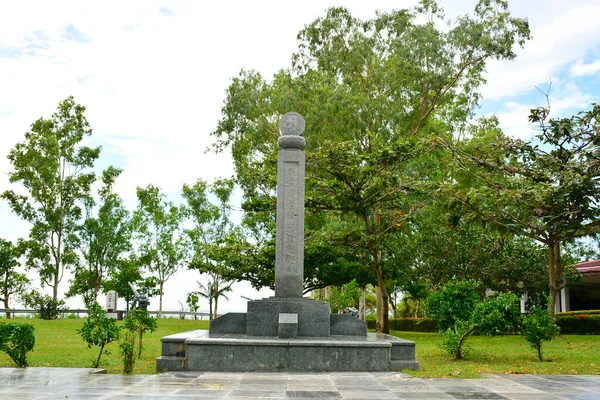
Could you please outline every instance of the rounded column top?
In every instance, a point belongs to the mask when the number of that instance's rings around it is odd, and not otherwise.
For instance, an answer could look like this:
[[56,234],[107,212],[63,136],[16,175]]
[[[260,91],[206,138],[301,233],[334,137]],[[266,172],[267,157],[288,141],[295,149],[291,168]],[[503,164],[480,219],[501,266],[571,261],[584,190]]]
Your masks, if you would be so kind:
[[281,117],[279,127],[281,136],[278,140],[278,144],[281,149],[290,148],[304,150],[306,142],[305,139],[301,136],[304,132],[305,128],[305,120],[299,113],[293,112],[288,112]]

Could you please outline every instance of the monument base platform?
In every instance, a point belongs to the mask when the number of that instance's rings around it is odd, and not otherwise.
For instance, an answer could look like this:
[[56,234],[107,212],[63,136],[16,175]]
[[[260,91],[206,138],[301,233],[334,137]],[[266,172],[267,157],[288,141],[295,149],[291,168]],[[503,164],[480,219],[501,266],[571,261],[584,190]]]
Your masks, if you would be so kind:
[[157,372],[186,370],[192,371],[261,372],[323,372],[346,371],[383,371],[419,368],[419,364],[415,359],[415,343],[389,335],[374,333],[370,333],[365,336],[351,336],[333,335],[329,337],[300,337],[293,339],[281,339],[277,337],[259,337],[236,334],[209,335],[209,330],[196,330],[168,336],[162,338],[162,356],[158,358],[156,364]]

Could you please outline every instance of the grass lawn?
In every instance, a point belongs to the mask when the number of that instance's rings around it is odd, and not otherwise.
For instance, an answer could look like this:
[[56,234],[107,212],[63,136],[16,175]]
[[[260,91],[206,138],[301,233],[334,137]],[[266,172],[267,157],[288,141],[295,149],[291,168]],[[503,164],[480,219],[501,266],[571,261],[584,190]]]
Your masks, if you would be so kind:
[[[473,348],[466,360],[457,362],[451,361],[449,356],[438,347],[442,337],[434,333],[402,332],[392,332],[397,336],[417,342],[417,358],[421,366],[421,371],[408,371],[411,375],[419,377],[447,377],[470,378],[480,377],[479,373],[589,374],[600,374],[600,336],[585,336],[565,335],[550,343],[545,344],[545,357],[551,361],[539,362],[535,351],[519,336],[508,336],[491,338],[483,336],[469,338],[467,343]],[[36,340],[35,348],[28,356],[30,366],[70,367],[79,368],[90,367],[97,356],[99,348],[88,349],[86,344],[76,332],[82,325],[85,318],[48,321],[36,319],[17,319],[18,322],[30,322],[35,326]],[[160,319],[157,332],[145,334],[142,358],[136,361],[134,374],[155,374],[155,361],[161,352],[160,337],[190,330],[208,328],[208,321],[199,321],[172,319]],[[102,367],[107,369],[108,373],[122,373],[121,358],[117,343],[111,343],[107,348],[111,354],[102,356]],[[6,354],[0,352],[0,367],[14,367],[14,364]]]
[[538,361],[537,354],[522,337],[517,335],[492,337],[482,336],[471,336],[466,343],[472,348],[465,360],[457,361],[451,361],[451,357],[440,348],[441,336],[436,333],[404,332],[393,332],[394,335],[416,342],[416,357],[420,364],[421,369],[417,371],[405,371],[416,377],[442,377],[475,378],[480,377],[480,373],[546,374],[600,374],[600,336],[588,335],[583,336],[575,335],[562,335],[552,342],[545,342],[543,346],[543,354],[546,361]]
[[[37,319],[16,319],[17,322],[31,322],[35,328],[36,343],[33,351],[28,354],[29,365],[33,367],[63,367],[84,368],[91,367],[98,355],[99,347],[87,348],[87,345],[76,331],[82,327],[85,318],[74,319],[45,320]],[[161,337],[175,333],[198,329],[208,329],[208,321],[181,320],[168,318],[158,320],[158,329],[153,333],[145,332],[142,358],[137,360],[134,369],[134,374],[151,374],[156,372],[156,358],[161,355]],[[112,342],[106,348],[111,354],[102,356],[101,367],[106,368],[108,373],[122,373],[122,360],[117,343]],[[14,362],[4,353],[0,351],[0,367],[15,367]],[[6,319],[0,319],[0,322],[6,322]]]

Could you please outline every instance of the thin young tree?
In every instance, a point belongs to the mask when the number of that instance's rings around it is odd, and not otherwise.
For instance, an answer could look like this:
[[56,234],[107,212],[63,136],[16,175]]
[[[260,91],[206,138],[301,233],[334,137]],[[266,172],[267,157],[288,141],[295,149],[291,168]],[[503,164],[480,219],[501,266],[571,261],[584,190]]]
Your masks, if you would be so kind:
[[90,198],[85,201],[85,220],[78,227],[76,231],[78,246],[81,256],[80,261],[74,269],[74,275],[67,297],[81,295],[88,306],[96,302],[97,296],[104,287],[104,283],[121,264],[123,255],[131,249],[131,230],[129,212],[124,206],[121,197],[113,191],[115,180],[122,171],[111,166],[106,169],[102,175],[103,186],[99,190],[100,205],[94,217],[95,200]]
[[59,285],[64,276],[65,270],[77,264],[76,243],[74,233],[82,214],[80,202],[90,197],[90,187],[97,178],[91,169],[100,153],[101,147],[92,148],[80,145],[84,138],[91,135],[92,130],[84,114],[85,107],[76,103],[71,96],[59,103],[57,110],[50,119],[40,118],[31,125],[31,130],[25,134],[25,141],[16,144],[7,155],[14,169],[9,175],[9,182],[21,185],[21,189],[4,191],[0,197],[6,200],[14,213],[31,224],[29,239],[23,243],[26,253],[26,266],[37,270],[42,284],[52,288],[52,298],[58,300]]
[[137,187],[138,207],[133,216],[134,235],[138,242],[139,261],[158,279],[159,293],[159,305],[158,318],[162,317],[162,310],[165,282],[178,271],[180,267],[186,264],[188,259],[188,244],[182,228],[183,216],[181,209],[170,202],[165,200],[165,196],[157,186],[149,185],[145,188]]
[[[0,301],[2,301],[5,309],[9,309],[9,301],[12,296],[22,294],[29,283],[29,280],[25,274],[17,272],[17,268],[19,265],[19,259],[20,253],[18,247],[14,246],[13,243],[7,240],[0,238]],[[6,310],[6,318],[11,319],[11,313]]]

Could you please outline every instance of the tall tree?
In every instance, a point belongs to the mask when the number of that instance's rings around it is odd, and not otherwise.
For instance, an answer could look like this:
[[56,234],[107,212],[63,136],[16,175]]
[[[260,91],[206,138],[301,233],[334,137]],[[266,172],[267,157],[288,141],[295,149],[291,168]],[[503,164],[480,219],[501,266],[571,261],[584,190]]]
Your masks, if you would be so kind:
[[89,197],[90,187],[96,178],[91,169],[100,152],[100,147],[92,148],[80,144],[84,137],[90,136],[92,131],[88,122],[84,115],[85,107],[75,103],[73,97],[69,97],[59,103],[57,110],[50,119],[40,118],[31,125],[31,131],[25,134],[25,142],[17,143],[7,156],[15,170],[9,173],[10,183],[19,183],[27,194],[20,194],[19,191],[7,190],[0,196],[7,201],[14,213],[32,225],[26,247],[27,251],[26,267],[38,269],[42,285],[52,286],[54,300],[58,299],[58,289],[66,268],[74,266],[77,261],[74,232],[82,214],[79,202]]
[[540,129],[533,142],[509,138],[502,133],[495,120],[484,120],[476,127],[474,137],[455,146],[447,144],[455,155],[455,168],[452,180],[442,188],[453,196],[454,201],[484,220],[492,222],[502,228],[532,238],[546,246],[548,256],[547,265],[550,296],[549,309],[553,315],[558,293],[565,285],[565,268],[561,246],[578,238],[589,236],[597,236],[600,231],[600,105],[593,104],[592,109],[568,118],[548,119],[549,107],[533,109],[528,120],[539,124]]
[[[194,253],[189,266],[202,274],[209,272],[213,274],[222,275],[230,258],[225,248],[237,234],[230,220],[231,205],[230,200],[234,186],[234,181],[227,179],[216,180],[211,186],[200,178],[193,186],[183,185],[182,196],[187,201],[183,209],[186,216],[191,219],[193,226],[185,231],[189,238],[194,249]],[[210,201],[209,197],[216,198],[216,204]]]
[[[20,255],[19,249],[10,242],[4,239],[0,238],[0,301],[2,301],[5,309],[9,309],[9,301],[11,296],[22,294],[29,283],[29,280],[25,274],[19,273],[16,269],[19,265],[18,259]],[[11,314],[7,310],[6,315],[7,320],[11,317]]]
[[158,318],[162,317],[162,306],[165,282],[183,265],[188,261],[188,245],[182,229],[182,225],[184,214],[181,209],[165,199],[159,188],[149,184],[146,188],[137,187],[138,208],[134,213],[133,222],[138,244],[139,258],[141,263],[158,279],[159,293],[159,305]]
[[93,216],[95,203],[93,198],[85,199],[86,217],[84,221],[77,230],[78,247],[81,253],[81,262],[75,267],[73,279],[67,296],[82,295],[86,304],[90,306],[95,302],[99,293],[103,287],[104,282],[109,276],[111,271],[115,271],[122,261],[123,254],[131,249],[131,231],[129,221],[129,213],[125,207],[119,195],[113,192],[113,187],[116,179],[122,171],[111,166],[104,171],[102,177],[103,185],[98,192],[101,203],[96,217]]
[[455,209],[446,209],[439,201],[432,201],[422,213],[411,221],[412,233],[404,245],[414,260],[410,268],[406,272],[426,284],[431,289],[438,288],[454,276],[464,279],[472,279],[482,283],[484,289],[491,289],[495,291],[510,291],[517,293],[528,290],[535,292],[544,288],[547,254],[543,246],[524,236],[518,236],[511,232],[499,232],[495,225],[471,218],[469,214]]
[[369,257],[369,265],[381,291],[382,319],[378,327],[379,331],[390,332],[387,311],[388,298],[383,267],[386,256],[384,238],[398,230],[407,216],[419,208],[419,203],[410,201],[408,194],[415,190],[415,184],[426,179],[431,170],[421,157],[435,145],[429,139],[433,133],[450,134],[453,128],[462,126],[479,98],[477,90],[484,80],[485,63],[491,59],[513,59],[515,43],[523,44],[530,36],[527,21],[512,17],[504,0],[483,0],[478,3],[473,14],[460,17],[445,30],[436,28],[444,14],[434,1],[424,0],[416,8],[377,14],[373,20],[356,19],[344,8],[329,9],[325,18],[319,18],[299,33],[299,51],[292,57],[292,69],[280,71],[269,84],[256,72],[243,71],[230,85],[222,118],[214,134],[217,139],[216,150],[230,148],[234,158],[238,183],[243,188],[247,208],[266,206],[274,208],[275,173],[279,116],[291,110],[301,113],[307,121],[307,207],[310,213],[323,209],[354,220],[351,236],[362,233],[361,247]]

